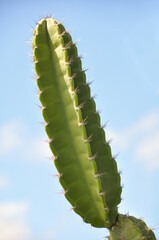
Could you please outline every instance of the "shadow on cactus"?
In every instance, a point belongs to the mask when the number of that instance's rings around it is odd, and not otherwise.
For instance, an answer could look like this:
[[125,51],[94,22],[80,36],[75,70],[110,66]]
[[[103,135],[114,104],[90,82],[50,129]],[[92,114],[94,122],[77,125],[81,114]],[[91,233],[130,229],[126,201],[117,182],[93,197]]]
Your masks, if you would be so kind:
[[49,144],[54,156],[54,162],[59,174],[59,180],[64,190],[65,196],[72,206],[75,212],[81,216],[86,223],[90,223],[93,227],[108,228],[110,231],[109,239],[114,240],[138,240],[143,239],[151,240],[156,239],[154,234],[146,225],[143,221],[132,216],[122,215],[118,213],[118,205],[121,200],[121,192],[122,190],[120,178],[120,174],[117,168],[117,164],[111,153],[110,143],[106,141],[105,132],[101,126],[99,113],[96,110],[96,105],[94,100],[91,96],[89,84],[87,84],[85,72],[82,68],[81,58],[78,55],[76,46],[72,41],[70,34],[66,31],[63,25],[52,18],[41,19],[34,30],[33,39],[33,59],[35,64],[36,78],[39,89],[39,96],[42,106],[42,114],[45,121],[45,129],[49,139]]

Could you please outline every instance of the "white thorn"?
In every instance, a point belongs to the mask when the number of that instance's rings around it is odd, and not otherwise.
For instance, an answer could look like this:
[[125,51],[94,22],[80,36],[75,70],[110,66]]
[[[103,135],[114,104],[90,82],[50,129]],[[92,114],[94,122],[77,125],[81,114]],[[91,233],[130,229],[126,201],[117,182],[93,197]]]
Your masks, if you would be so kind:
[[60,192],[58,193],[61,194],[65,195],[68,191],[69,190],[63,190]]
[[107,194],[103,192],[100,192],[99,195],[101,196],[105,196]]
[[73,206],[67,210],[71,211],[74,210],[76,207],[77,206]]
[[91,160],[95,160],[97,158],[97,154],[95,154],[87,159]]
[[92,138],[92,136],[91,134],[88,138],[84,139],[85,144],[87,142],[91,142]]
[[61,36],[65,35],[66,31],[67,30],[64,31],[57,36],[63,37]]
[[77,39],[74,43],[74,45],[77,45],[80,41],[80,39]]
[[49,160],[53,161],[52,160],[54,161],[57,160],[58,157],[53,155],[50,157],[49,156]]
[[98,173],[100,174],[95,174],[96,179],[97,178],[100,177],[106,173]]
[[54,177],[58,177],[59,178],[63,176],[64,175],[60,173],[58,174],[53,174]]
[[68,79],[72,80],[75,76],[76,78],[76,73],[72,74],[74,75],[68,77]]

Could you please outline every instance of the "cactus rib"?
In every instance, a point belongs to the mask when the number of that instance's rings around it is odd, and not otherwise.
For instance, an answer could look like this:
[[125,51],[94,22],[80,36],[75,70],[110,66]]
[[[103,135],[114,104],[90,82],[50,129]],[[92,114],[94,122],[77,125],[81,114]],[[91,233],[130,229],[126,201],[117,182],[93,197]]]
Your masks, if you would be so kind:
[[[113,158],[111,153],[111,149],[109,143],[105,139],[105,134],[104,130],[101,126],[100,121],[100,117],[97,111],[96,112],[96,107],[94,99],[90,95],[90,89],[89,84],[86,83],[86,78],[85,71],[82,71],[81,63],[81,59],[77,56],[77,49],[74,45],[70,45],[70,46],[67,50],[68,55],[70,56],[71,62],[70,67],[71,71],[71,75],[74,76],[73,80],[75,89],[78,89],[77,93],[78,101],[78,106],[80,106],[81,111],[83,119],[87,119],[87,123],[85,127],[88,138],[90,138],[90,145],[93,156],[96,156],[95,160],[97,168],[97,172],[101,183],[101,188],[103,195],[104,200],[106,205],[108,209],[108,219],[110,226],[115,222],[117,215],[117,205],[121,202],[120,194],[121,196],[120,175],[117,169],[117,163]],[[65,32],[63,36],[64,43],[67,45],[70,43],[71,39],[70,34],[66,32],[64,27],[61,23],[59,26],[61,33]]]

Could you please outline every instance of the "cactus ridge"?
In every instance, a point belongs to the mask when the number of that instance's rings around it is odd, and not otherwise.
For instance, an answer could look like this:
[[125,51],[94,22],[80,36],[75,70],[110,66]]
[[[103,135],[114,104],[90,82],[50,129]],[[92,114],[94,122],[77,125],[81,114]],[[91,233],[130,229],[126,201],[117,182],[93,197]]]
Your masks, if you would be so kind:
[[[96,109],[96,105],[94,100],[91,96],[89,84],[86,83],[86,77],[85,73],[82,69],[81,59],[77,56],[77,49],[74,45],[70,45],[70,46],[67,50],[68,55],[70,56],[71,62],[70,64],[71,74],[73,76],[74,84],[75,89],[78,89],[77,93],[78,101],[78,106],[82,106],[80,107],[82,114],[82,118],[87,120],[85,126],[87,135],[90,140],[90,145],[92,154],[96,156],[95,160],[97,168],[97,172],[101,183],[101,187],[103,194],[105,204],[109,210],[108,213],[108,220],[111,226],[115,222],[117,214],[117,205],[121,202],[120,194],[121,196],[120,175],[117,169],[117,164],[115,160],[112,156],[110,147],[109,142],[106,142],[105,137],[105,132],[100,122],[100,117]],[[61,33],[66,33],[63,36],[64,43],[68,46],[71,41],[70,34],[66,32],[64,27],[61,23],[59,26]]]
[[[63,39],[64,33],[62,34],[58,23],[52,19],[43,19],[38,24],[34,32],[33,45],[35,69],[37,74],[37,84],[40,90],[40,94],[39,97],[42,104],[42,112],[45,122],[46,122],[45,129],[49,138],[49,145],[55,157],[55,165],[59,173],[59,180],[64,189],[65,196],[73,206],[75,212],[79,214],[85,221],[96,227],[107,227],[107,207],[102,196],[100,194],[101,190],[100,181],[95,175],[97,174],[95,162],[90,160],[93,156],[85,129],[86,119],[83,120],[76,92],[76,88],[74,85],[74,78],[75,74],[72,74],[70,67],[72,61],[70,56],[67,51],[68,49],[72,48],[76,51],[76,47],[72,43],[70,36],[66,36],[70,39],[66,45]],[[80,74],[84,74],[82,70]]]

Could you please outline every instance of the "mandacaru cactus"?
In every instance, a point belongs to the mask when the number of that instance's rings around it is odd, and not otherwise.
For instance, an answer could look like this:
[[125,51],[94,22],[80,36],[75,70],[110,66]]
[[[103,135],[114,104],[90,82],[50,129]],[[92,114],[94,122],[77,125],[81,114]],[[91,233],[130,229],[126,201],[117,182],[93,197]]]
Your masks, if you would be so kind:
[[64,190],[64,195],[71,204],[75,212],[81,216],[86,223],[90,223],[93,227],[106,228],[110,230],[109,240],[124,240],[156,239],[153,233],[142,220],[126,215],[122,215],[118,213],[118,205],[121,200],[121,192],[122,190],[120,178],[120,173],[117,168],[117,164],[112,155],[109,143],[106,139],[104,130],[101,125],[99,113],[96,109],[96,104],[91,94],[89,85],[86,81],[86,77],[85,72],[82,68],[81,58],[78,54],[76,44],[72,42],[71,36],[65,29],[63,25],[52,18],[45,18],[38,23],[34,31],[33,38],[33,58],[35,66],[37,84],[39,88],[39,96],[42,106],[42,114],[45,121],[45,129],[49,139],[49,144],[52,151],[55,165],[59,173],[59,180]]

